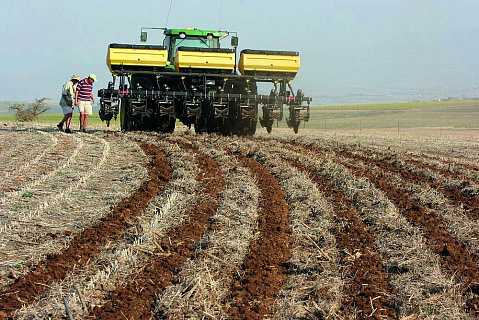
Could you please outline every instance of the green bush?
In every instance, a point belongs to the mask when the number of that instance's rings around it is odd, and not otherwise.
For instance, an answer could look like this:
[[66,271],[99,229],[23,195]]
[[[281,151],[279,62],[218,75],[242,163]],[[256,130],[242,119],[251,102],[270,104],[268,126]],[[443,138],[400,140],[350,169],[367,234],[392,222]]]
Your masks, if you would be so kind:
[[39,115],[45,112],[50,108],[46,106],[46,100],[49,100],[45,97],[40,99],[35,99],[35,101],[27,105],[23,103],[16,103],[10,106],[9,110],[15,112],[15,116],[17,120],[23,122],[27,122],[35,120]]

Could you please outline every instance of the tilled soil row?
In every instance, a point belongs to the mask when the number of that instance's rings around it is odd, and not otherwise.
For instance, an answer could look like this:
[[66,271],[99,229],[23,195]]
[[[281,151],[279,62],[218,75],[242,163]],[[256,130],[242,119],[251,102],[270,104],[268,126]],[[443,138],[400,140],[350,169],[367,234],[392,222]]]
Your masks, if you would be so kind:
[[285,287],[279,292],[273,319],[308,319],[312,317],[320,319],[331,319],[339,316],[344,281],[340,278],[342,270],[339,266],[339,255],[337,251],[336,240],[332,232],[336,228],[333,219],[335,214],[333,206],[318,189],[316,183],[310,179],[307,172],[302,172],[279,157],[275,148],[266,149],[264,145],[258,144],[255,148],[255,152],[262,162],[279,181],[282,188],[285,191],[290,211],[290,226],[292,230],[292,255],[288,265],[288,278]]
[[[479,312],[479,287],[476,280],[479,279],[479,270],[477,262],[477,257],[470,253],[465,244],[457,240],[455,236],[448,231],[442,220],[435,215],[427,212],[426,208],[422,206],[419,202],[412,200],[408,194],[408,190],[402,190],[388,182],[389,178],[385,175],[372,174],[369,170],[352,165],[338,159],[337,162],[353,171],[356,176],[367,178],[386,194],[391,201],[397,206],[401,214],[406,218],[409,223],[422,230],[423,235],[432,251],[439,255],[441,264],[445,271],[456,276],[459,280],[463,289],[463,295],[466,302],[466,310],[475,317]],[[399,169],[389,163],[385,163],[368,157],[356,155],[352,150],[341,148],[335,152],[344,158],[363,162],[367,165],[374,166],[385,172],[392,172],[400,174],[403,178],[418,184],[431,184],[430,180],[426,177],[421,177],[421,175],[409,172],[403,168]],[[331,149],[325,149],[318,146],[295,144],[299,148],[307,147],[312,148],[317,152],[331,152]],[[461,205],[459,201],[455,204]]]
[[133,193],[116,206],[111,212],[92,227],[86,229],[75,238],[68,249],[58,254],[50,256],[32,272],[20,278],[0,294],[0,319],[9,317],[24,304],[31,304],[37,296],[45,291],[49,282],[60,281],[78,264],[87,264],[108,241],[114,241],[126,228],[128,223],[138,215],[148,204],[150,199],[160,193],[171,176],[171,169],[164,153],[154,146],[142,143],[141,147],[150,159],[148,166],[148,179]]
[[[126,230],[113,242],[109,241],[86,265],[77,265],[61,282],[51,282],[48,289],[31,304],[23,307],[15,313],[15,319],[31,319],[36,317],[58,319],[65,314],[63,298],[67,300],[72,314],[75,319],[93,306],[104,304],[100,301],[104,295],[104,291],[112,288],[111,284],[126,278],[132,271],[125,272],[133,267],[136,260],[142,256],[142,252],[134,251],[136,246],[148,249],[148,235],[149,227],[144,225],[145,218],[157,213],[158,208],[163,206],[158,202],[164,198],[175,179],[175,170],[171,179],[161,194],[151,199],[148,207],[144,210],[128,225]],[[111,149],[100,170],[102,175],[94,174],[76,190],[81,191],[80,196],[93,197],[79,203],[73,203],[74,207],[62,217],[57,217],[58,230],[68,230],[73,232],[72,239],[63,245],[55,245],[57,253],[69,246],[74,235],[95,224],[115,206],[132,193],[147,179],[147,170],[146,165],[150,159],[142,150],[138,142],[126,135],[103,135]],[[175,168],[174,162],[175,158],[166,144],[157,146],[167,154],[170,165]],[[57,211],[48,210],[39,217],[41,219],[54,216]],[[82,217],[73,223],[69,223],[72,216],[78,216],[78,212],[82,212]],[[96,136],[94,135],[83,135],[82,140]],[[79,299],[79,291],[82,295],[83,303]],[[152,144],[151,140],[144,143]],[[91,174],[96,171],[86,171]]]
[[[477,257],[479,253],[479,220],[472,219],[466,213],[462,203],[453,202],[445,196],[441,189],[436,189],[425,183],[415,183],[406,179],[397,172],[387,171],[377,166],[371,166],[366,163],[353,158],[343,158],[349,163],[369,170],[371,174],[375,175],[379,174],[387,177],[390,184],[410,195],[410,199],[422,205],[427,212],[437,216],[447,228],[447,229],[459,242],[464,243],[472,256]],[[419,174],[424,174],[441,183],[448,185],[458,185],[460,180],[447,179],[434,172],[429,171],[419,172]],[[419,170],[413,166],[409,166],[407,163],[402,165],[414,171]]]
[[247,255],[240,269],[242,274],[235,278],[228,297],[231,301],[231,306],[227,311],[230,319],[262,319],[267,314],[271,313],[276,300],[276,295],[286,282],[287,275],[287,264],[291,257],[291,232],[289,224],[289,209],[285,198],[285,194],[276,178],[270,173],[266,167],[251,158],[255,154],[242,155],[236,152],[237,156],[244,166],[248,167],[252,174],[256,179],[257,185],[261,192],[260,203],[261,210],[258,215],[258,229],[259,235],[249,246]]
[[344,288],[345,298],[341,303],[341,310],[344,315],[354,315],[360,318],[382,319],[387,318],[396,318],[396,313],[389,298],[395,295],[395,290],[391,287],[387,274],[383,272],[383,266],[382,259],[374,242],[374,236],[368,232],[366,227],[352,201],[337,187],[331,184],[327,178],[317,173],[314,168],[308,167],[299,162],[295,162],[285,158],[288,162],[299,170],[307,173],[316,184],[318,188],[332,204],[335,209],[335,223],[338,227],[332,231],[336,239],[337,247],[339,253],[340,265],[347,266],[344,276],[347,283]]
[[[462,189],[468,185],[466,181],[462,186],[455,186],[438,182],[431,177],[419,172],[414,172],[403,166],[393,156],[382,153],[382,157],[378,158],[376,153],[365,151],[365,148],[337,146],[333,148],[332,146],[326,147],[320,147],[314,143],[307,144],[297,141],[291,141],[291,146],[300,148],[307,147],[312,148],[318,152],[334,152],[340,155],[361,161],[363,160],[374,163],[383,170],[400,174],[403,178],[411,182],[428,184],[433,188],[441,191],[447,199],[449,199],[454,205],[464,207],[465,214],[470,218],[475,220],[479,220],[479,196],[472,194],[465,195]],[[420,169],[431,170],[444,176],[457,178],[457,174],[416,161],[411,161]],[[367,156],[360,155],[358,152],[364,152]]]
[[[422,153],[421,155],[415,154],[411,152],[406,152],[402,154],[407,157],[407,161],[424,164],[427,162],[427,166],[431,168],[435,168],[442,171],[446,174],[457,175],[457,172],[461,171],[468,170],[472,172],[479,173],[479,166],[473,164],[468,162],[460,162],[456,159],[452,159],[449,155],[442,155],[442,156],[426,154]],[[373,152],[377,152],[374,149]],[[464,161],[466,160],[460,159]],[[470,160],[473,161],[473,159]]]
[[[440,152],[436,153],[420,151],[422,152],[415,152],[411,150],[398,150],[398,148],[372,147],[371,146],[365,147],[355,146],[354,149],[358,151],[363,151],[384,158],[390,157],[394,159],[400,158],[409,163],[415,164],[420,166],[426,168],[439,172],[445,176],[456,178],[464,171],[469,171],[473,174],[479,172],[479,167],[473,164],[474,162],[474,155],[471,151],[470,158],[462,154],[456,158],[450,154],[445,154]],[[347,144],[337,149],[345,148],[347,149],[353,146]],[[471,162],[467,162],[468,159]]]
[[[443,152],[444,146],[438,146],[435,151],[433,147],[428,150],[426,150],[422,144],[416,150],[410,146],[409,147],[389,145],[373,146],[369,145],[365,147],[354,148],[356,149],[366,149],[375,154],[386,156],[392,153],[399,155],[405,158],[409,161],[417,161],[421,163],[427,163],[432,167],[451,172],[456,169],[464,169],[472,171],[479,171],[479,167],[474,163],[475,157],[474,152],[471,148],[470,152],[454,150],[455,149],[451,144],[449,152]],[[344,147],[352,147],[352,144],[345,143],[340,146]],[[431,145],[435,145],[432,142]]]
[[453,164],[452,165],[461,167],[470,170],[475,171],[479,171],[479,166],[475,162],[475,154],[477,154],[472,147],[470,149],[468,146],[467,151],[458,152],[457,150],[449,150],[445,152],[439,150],[431,151],[433,150],[425,151],[421,150],[420,156],[421,158],[426,157],[429,159],[437,159],[441,162],[447,165]]
[[[152,258],[148,260],[143,269],[132,275],[133,280],[126,285],[115,289],[110,295],[110,299],[104,306],[94,308],[89,315],[89,318],[102,319],[150,319],[154,313],[156,294],[174,281],[180,268],[187,259],[194,254],[196,245],[209,226],[211,217],[215,211],[224,188],[224,177],[217,163],[212,158],[198,152],[198,160],[200,171],[197,178],[201,185],[200,192],[203,196],[196,204],[185,219],[185,223],[167,232],[158,242],[158,247]],[[197,153],[191,146],[183,145],[186,150]]]
[[222,193],[222,199],[211,221],[210,227],[202,237],[193,255],[182,266],[178,274],[177,281],[167,287],[158,295],[157,304],[158,313],[166,319],[201,319],[206,316],[215,319],[225,319],[228,305],[223,303],[233,280],[233,276],[246,255],[248,247],[255,234],[259,209],[259,190],[248,168],[241,165],[240,161],[226,150],[217,146],[226,146],[231,141],[226,138],[221,138],[218,142],[218,137],[203,135],[194,139],[190,136],[178,137],[177,141],[188,141],[198,148],[198,150],[216,160],[225,176],[225,189]]
[[335,239],[331,232],[335,227],[333,222],[334,210],[330,203],[320,192],[307,173],[301,171],[291,165],[281,157],[285,146],[260,143],[255,139],[251,138],[240,142],[241,150],[248,150],[248,154],[254,154],[255,159],[265,167],[277,178],[282,189],[286,193],[286,197],[289,207],[289,220],[291,231],[291,241],[292,249],[291,256],[286,265],[287,280],[283,288],[277,293],[274,314],[266,317],[270,319],[326,319],[339,318],[343,313],[340,309],[340,301],[343,296],[343,281],[340,276],[343,270],[339,266]]
[[380,189],[376,188],[371,182],[359,176],[354,175],[351,171],[336,161],[336,155],[330,150],[318,153],[317,148],[312,148],[313,144],[306,143],[303,147],[291,147],[286,143],[269,141],[270,149],[275,151],[281,156],[313,168],[321,175],[326,177],[330,183],[337,187],[352,200],[369,232],[375,236],[375,243],[383,259],[383,271],[388,273],[391,286],[397,289],[397,293],[389,298],[399,317],[424,319],[424,317],[437,316],[442,319],[469,319],[468,315],[464,312],[462,295],[458,291],[458,286],[445,271],[441,273],[437,255],[433,254],[426,243],[426,239],[420,234],[421,230],[409,223],[405,217],[398,212],[397,208]]
[[[433,188],[441,191],[455,206],[463,206],[465,214],[470,218],[475,220],[479,220],[479,197],[476,195],[464,195],[459,189],[454,186],[440,183],[435,181],[430,177],[421,173],[412,171],[402,165],[396,161],[391,156],[375,159],[375,155],[370,153],[366,156],[363,156],[345,149],[335,150],[340,155],[357,160],[373,163],[380,168],[386,171],[400,174],[405,179],[413,183],[428,184]],[[457,178],[456,174],[421,163],[418,161],[413,161],[415,166],[421,169],[428,169],[435,171],[444,176],[453,177]]]
[[[5,217],[0,217],[6,232],[0,233],[0,275],[8,275],[9,285],[18,277],[31,271],[36,264],[44,259],[45,255],[58,253],[69,245],[69,236],[75,234],[73,230],[61,230],[61,223],[67,219],[69,212],[64,206],[65,200],[71,200],[70,194],[79,190],[83,190],[84,184],[93,175],[97,174],[109,153],[110,145],[103,139],[87,136],[92,139],[74,141],[75,150],[68,149],[62,150],[62,156],[55,159],[42,159],[43,165],[49,164],[51,171],[30,183],[25,184],[19,194],[30,194],[32,197],[5,198],[5,203],[0,203],[0,211],[5,213]],[[91,170],[85,171],[79,175],[73,174],[73,168],[90,165],[92,159],[97,160]],[[7,278],[1,278],[2,285],[6,285]],[[29,169],[35,169],[38,165],[30,165]],[[7,197],[14,195],[14,193],[9,193]],[[14,268],[20,264],[22,268]],[[88,215],[85,211],[84,216]]]
[[[338,162],[350,169],[355,175],[367,178],[379,188],[385,192],[391,201],[393,201],[400,211],[411,224],[421,229],[423,234],[432,250],[439,256],[442,267],[450,274],[455,276],[461,283],[467,311],[474,316],[477,316],[479,312],[479,285],[476,283],[479,278],[479,270],[476,258],[468,250],[465,244],[458,241],[447,229],[443,222],[435,215],[430,213],[419,203],[411,199],[407,190],[402,190],[390,184],[386,175],[378,175],[372,174],[369,170],[357,167],[338,159]],[[377,162],[371,159],[366,158],[361,160],[369,165],[378,166]],[[349,154],[343,152],[342,156],[346,156]],[[427,183],[427,181],[422,181],[422,183]]]

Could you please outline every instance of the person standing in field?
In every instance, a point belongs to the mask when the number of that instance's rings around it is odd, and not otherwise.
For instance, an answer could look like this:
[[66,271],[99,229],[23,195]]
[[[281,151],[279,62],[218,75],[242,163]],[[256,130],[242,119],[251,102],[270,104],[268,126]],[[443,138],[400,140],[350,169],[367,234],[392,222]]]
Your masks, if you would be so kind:
[[75,96],[75,105],[78,106],[80,114],[80,132],[85,132],[88,124],[88,118],[92,113],[92,106],[95,102],[94,96],[92,92],[93,88],[93,84],[97,79],[95,74],[90,74],[87,78],[80,80],[77,86]]
[[[59,104],[62,108],[64,116],[63,118],[57,126],[58,129],[63,132],[63,131],[67,133],[71,133],[70,126],[71,120],[73,113],[74,108],[73,104],[75,97],[76,86],[78,82],[81,78],[78,74],[74,74],[69,81],[64,84],[62,90],[62,95]],[[67,124],[65,130],[63,128],[63,124]]]

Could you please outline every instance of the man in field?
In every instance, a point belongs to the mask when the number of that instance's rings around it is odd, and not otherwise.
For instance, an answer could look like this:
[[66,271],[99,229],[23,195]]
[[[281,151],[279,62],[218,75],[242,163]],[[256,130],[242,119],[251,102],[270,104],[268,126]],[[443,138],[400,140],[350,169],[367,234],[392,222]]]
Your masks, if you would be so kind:
[[[74,108],[73,104],[75,97],[75,93],[77,84],[81,77],[77,74],[74,74],[69,81],[64,84],[62,90],[62,95],[59,104],[62,108],[64,116],[60,123],[57,126],[58,129],[67,133],[71,133],[70,126],[72,116]],[[64,122],[66,125],[65,131],[63,128]]]
[[97,79],[95,74],[90,74],[88,78],[80,80],[77,86],[75,96],[75,105],[78,106],[80,114],[80,132],[86,132],[86,128],[88,124],[88,118],[92,113],[92,106],[95,102],[94,96],[92,92],[93,84]]

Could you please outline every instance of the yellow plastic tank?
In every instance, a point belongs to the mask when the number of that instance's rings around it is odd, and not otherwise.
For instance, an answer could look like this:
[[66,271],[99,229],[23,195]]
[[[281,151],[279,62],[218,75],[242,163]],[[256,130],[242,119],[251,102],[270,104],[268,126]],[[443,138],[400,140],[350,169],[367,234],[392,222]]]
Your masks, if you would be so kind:
[[187,71],[210,72],[214,73],[223,72],[232,73],[235,65],[235,55],[233,49],[207,48],[201,48],[179,47],[176,54],[174,63],[176,71]]
[[294,78],[300,67],[300,58],[298,52],[290,51],[278,51],[256,50],[247,49],[241,51],[240,59],[238,67],[239,71],[244,75],[271,76],[286,76],[292,78]]
[[123,69],[144,70],[160,69],[166,67],[168,58],[168,53],[166,47],[162,46],[148,45],[114,44],[109,45],[107,57],[107,64],[111,72],[113,73],[117,70]]

